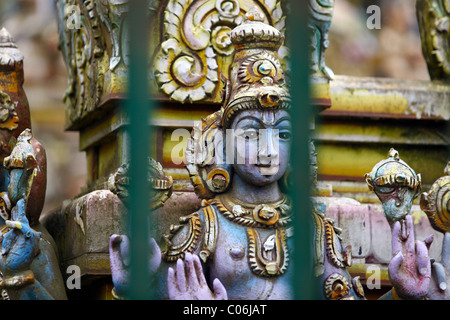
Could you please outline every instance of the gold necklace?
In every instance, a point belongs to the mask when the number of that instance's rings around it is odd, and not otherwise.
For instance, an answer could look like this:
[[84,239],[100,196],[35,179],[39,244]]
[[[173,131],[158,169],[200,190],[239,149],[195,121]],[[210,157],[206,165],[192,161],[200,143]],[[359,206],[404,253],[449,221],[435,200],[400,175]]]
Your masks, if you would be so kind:
[[226,194],[222,194],[210,200],[210,203],[215,204],[221,213],[228,219],[236,223],[249,227],[276,228],[287,225],[291,220],[290,214],[291,208],[290,202],[286,196],[282,199],[273,203],[251,204],[234,198]]

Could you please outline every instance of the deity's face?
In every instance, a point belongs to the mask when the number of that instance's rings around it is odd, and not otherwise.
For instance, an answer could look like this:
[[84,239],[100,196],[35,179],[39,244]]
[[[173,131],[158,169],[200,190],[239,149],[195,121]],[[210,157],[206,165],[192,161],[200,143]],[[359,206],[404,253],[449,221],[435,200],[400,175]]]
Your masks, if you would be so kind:
[[244,182],[258,186],[264,186],[277,181],[283,176],[287,169],[290,155],[291,124],[290,117],[287,111],[283,110],[270,110],[266,111],[258,110],[246,110],[240,112],[233,120],[230,128],[235,136],[233,148],[234,152],[234,171]]
[[403,186],[402,187],[396,186],[385,186],[379,187],[374,191],[382,203],[384,214],[389,224],[392,225],[397,221],[399,221],[409,214],[411,210],[416,191],[407,187]]

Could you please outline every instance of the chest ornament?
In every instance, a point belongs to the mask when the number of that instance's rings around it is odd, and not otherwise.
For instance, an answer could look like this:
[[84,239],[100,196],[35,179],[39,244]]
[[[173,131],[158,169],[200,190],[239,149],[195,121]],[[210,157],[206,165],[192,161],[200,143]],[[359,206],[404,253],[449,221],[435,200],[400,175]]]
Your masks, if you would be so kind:
[[211,204],[214,204],[225,217],[233,222],[249,227],[268,228],[277,228],[286,226],[291,220],[290,214],[291,210],[291,204],[287,197],[285,197],[279,201],[273,203],[261,204],[252,204],[241,201],[225,194],[222,194],[213,199],[209,200]]
[[278,276],[284,274],[287,269],[289,260],[288,250],[286,240],[286,234],[284,230],[278,229],[261,244],[261,239],[256,229],[250,228],[247,230],[248,242],[248,250],[249,264],[252,272],[259,276],[268,277]]

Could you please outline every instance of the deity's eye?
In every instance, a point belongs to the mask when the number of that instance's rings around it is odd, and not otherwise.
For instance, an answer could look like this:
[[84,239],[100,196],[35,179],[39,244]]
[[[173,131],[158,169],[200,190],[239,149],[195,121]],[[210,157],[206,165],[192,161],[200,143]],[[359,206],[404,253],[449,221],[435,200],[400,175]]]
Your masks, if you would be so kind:
[[384,193],[385,194],[393,192],[395,188],[393,187],[380,187],[376,190],[380,193]]
[[271,75],[271,74],[274,69],[274,67],[272,63],[266,60],[262,61],[258,62],[260,63],[255,63],[256,71],[263,76],[267,76]]
[[247,140],[253,140],[258,138],[259,137],[259,133],[257,129],[249,128],[251,129],[247,129],[243,130],[241,134],[240,135],[241,137],[246,139]]
[[284,140],[289,140],[291,137],[291,133],[288,131],[280,131],[278,134],[279,139]]

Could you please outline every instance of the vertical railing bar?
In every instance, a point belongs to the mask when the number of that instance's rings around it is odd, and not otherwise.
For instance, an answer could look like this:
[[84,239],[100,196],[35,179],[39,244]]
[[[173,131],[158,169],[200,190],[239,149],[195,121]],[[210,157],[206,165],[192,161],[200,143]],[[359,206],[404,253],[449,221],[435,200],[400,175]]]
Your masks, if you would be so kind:
[[127,19],[129,40],[128,91],[126,106],[126,113],[129,118],[128,132],[129,142],[129,199],[127,206],[129,221],[128,230],[130,242],[130,270],[128,299],[152,299],[152,293],[150,289],[151,277],[148,266],[149,260],[149,207],[150,188],[148,178],[149,141],[151,141],[151,133],[148,123],[154,103],[150,98],[148,75],[150,19],[146,0],[134,0],[129,2],[129,10]]
[[293,188],[290,193],[293,203],[294,249],[293,259],[294,275],[293,284],[294,296],[295,300],[308,299],[316,299],[317,286],[313,271],[313,225],[310,195],[311,186],[310,171],[310,154],[309,141],[311,121],[313,113],[310,101],[309,77],[310,47],[309,29],[307,25],[309,17],[308,1],[291,0],[288,4],[289,8],[287,20],[287,45],[290,51],[290,63],[291,97],[292,105],[290,110],[294,125],[291,152],[291,159]]

